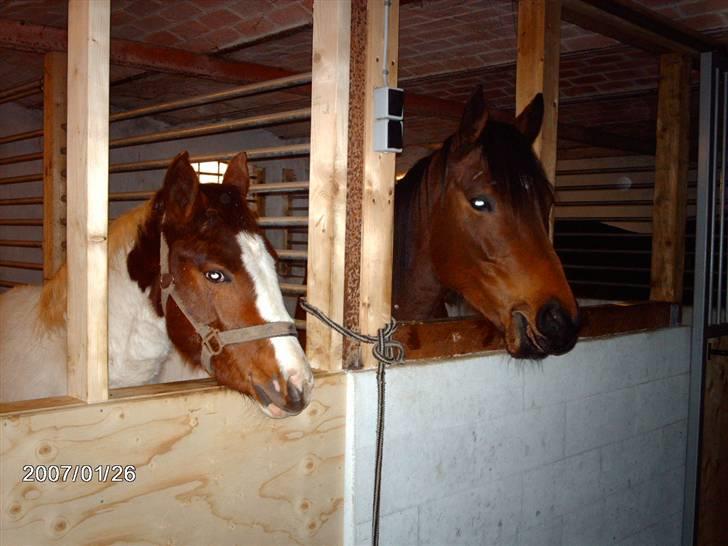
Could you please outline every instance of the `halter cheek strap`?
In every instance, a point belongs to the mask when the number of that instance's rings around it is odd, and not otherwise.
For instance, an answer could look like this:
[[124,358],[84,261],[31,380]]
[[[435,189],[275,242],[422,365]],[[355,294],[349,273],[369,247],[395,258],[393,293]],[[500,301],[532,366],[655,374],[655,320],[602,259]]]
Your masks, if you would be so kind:
[[283,321],[266,323],[258,325],[226,330],[219,330],[207,324],[201,323],[194,318],[176,291],[174,278],[170,272],[169,265],[169,250],[165,237],[161,233],[160,238],[160,281],[162,310],[165,314],[168,300],[171,298],[200,337],[202,346],[200,360],[203,367],[209,375],[214,376],[212,365],[212,358],[221,353],[226,345],[236,344],[283,336],[296,336],[297,332],[294,323]]

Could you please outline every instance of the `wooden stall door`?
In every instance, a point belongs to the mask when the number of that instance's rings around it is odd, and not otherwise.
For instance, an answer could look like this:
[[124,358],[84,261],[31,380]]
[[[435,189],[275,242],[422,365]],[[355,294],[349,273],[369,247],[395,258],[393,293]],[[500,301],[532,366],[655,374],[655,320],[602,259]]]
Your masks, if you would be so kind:
[[706,363],[703,403],[702,434],[700,468],[700,483],[698,503],[698,523],[697,546],[718,546],[728,544],[728,526],[725,521],[728,510],[728,337],[723,337],[711,342],[712,349]]

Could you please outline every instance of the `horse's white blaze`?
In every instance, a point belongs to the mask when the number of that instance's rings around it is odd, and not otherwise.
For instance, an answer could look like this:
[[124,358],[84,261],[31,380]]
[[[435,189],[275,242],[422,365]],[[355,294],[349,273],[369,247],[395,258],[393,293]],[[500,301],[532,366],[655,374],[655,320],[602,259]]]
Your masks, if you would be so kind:
[[[268,251],[262,238],[258,234],[239,233],[237,239],[241,249],[242,262],[253,282],[256,296],[256,307],[262,319],[268,322],[284,321],[293,322],[285,307],[280,289],[273,259]],[[313,384],[313,375],[299,342],[294,336],[270,338],[282,376],[301,390],[309,391]]]

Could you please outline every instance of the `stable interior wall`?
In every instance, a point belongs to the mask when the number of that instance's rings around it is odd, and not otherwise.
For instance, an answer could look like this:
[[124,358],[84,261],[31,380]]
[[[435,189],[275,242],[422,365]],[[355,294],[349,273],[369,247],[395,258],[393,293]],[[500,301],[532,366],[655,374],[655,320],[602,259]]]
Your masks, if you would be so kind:
[[[690,330],[682,327],[579,342],[569,354],[536,362],[517,362],[504,353],[388,368],[387,375],[386,425],[382,485],[380,543],[402,546],[427,545],[551,545],[596,546],[604,544],[669,546],[680,544],[685,456]],[[377,395],[374,370],[349,374],[346,507],[346,545],[368,545],[370,537]]]

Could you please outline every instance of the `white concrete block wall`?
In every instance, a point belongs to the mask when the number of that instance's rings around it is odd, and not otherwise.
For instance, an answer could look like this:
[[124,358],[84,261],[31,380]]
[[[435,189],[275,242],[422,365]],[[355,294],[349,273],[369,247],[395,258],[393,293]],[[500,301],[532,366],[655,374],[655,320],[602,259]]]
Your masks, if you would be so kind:
[[[568,355],[550,358],[540,363],[520,363],[500,354],[391,369],[387,372],[387,399],[380,544],[384,546],[517,545],[677,545],[680,540],[685,453],[689,336],[688,328],[675,328],[582,342]],[[347,545],[366,545],[370,539],[376,397],[375,373],[369,371],[352,374],[349,382],[350,428],[347,457]]]

